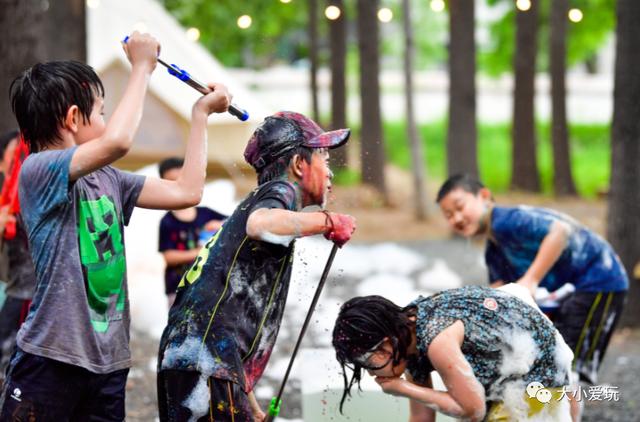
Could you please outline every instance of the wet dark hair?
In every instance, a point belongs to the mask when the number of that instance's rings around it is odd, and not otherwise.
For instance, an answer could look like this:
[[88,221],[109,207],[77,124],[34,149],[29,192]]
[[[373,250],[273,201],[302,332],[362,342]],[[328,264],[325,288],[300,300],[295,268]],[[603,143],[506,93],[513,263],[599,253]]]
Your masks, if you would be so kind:
[[164,178],[164,174],[170,170],[177,168],[182,168],[184,164],[184,160],[180,158],[176,157],[172,157],[164,160],[159,164],[159,174],[161,178]]
[[307,163],[311,163],[313,152],[314,154],[315,149],[302,146],[298,146],[287,152],[273,162],[267,165],[265,168],[261,169],[257,176],[258,180],[258,185],[261,185],[267,182],[281,177],[285,175],[291,160],[296,154],[300,155]]
[[28,144],[30,151],[34,153],[56,144],[59,138],[59,129],[63,122],[70,107],[74,105],[78,106],[84,122],[89,121],[96,97],[104,97],[104,88],[98,76],[90,66],[76,61],[53,61],[44,63],[39,63],[22,72],[10,85],[10,93],[12,108],[24,137]]
[[8,131],[0,135],[0,157],[3,155],[11,141],[19,136],[19,132],[16,128],[12,130]]
[[440,188],[437,194],[436,203],[438,203],[447,195],[452,191],[456,189],[462,189],[466,192],[472,193],[474,195],[480,192],[485,186],[476,178],[468,174],[456,174],[447,179]]
[[[342,368],[342,373],[344,381],[344,391],[340,403],[340,412],[342,413],[345,400],[351,396],[351,389],[356,383],[360,391],[360,383],[363,369],[378,369],[364,366],[357,362],[357,358],[370,351],[386,337],[390,338],[393,348],[392,359],[393,365],[397,365],[402,360],[408,358],[408,349],[412,340],[412,333],[411,328],[415,323],[409,318],[415,315],[415,307],[402,308],[382,296],[365,296],[352,298],[342,305],[334,327],[332,344],[336,351],[336,357]],[[348,380],[346,368],[352,369],[353,373],[352,378]]]

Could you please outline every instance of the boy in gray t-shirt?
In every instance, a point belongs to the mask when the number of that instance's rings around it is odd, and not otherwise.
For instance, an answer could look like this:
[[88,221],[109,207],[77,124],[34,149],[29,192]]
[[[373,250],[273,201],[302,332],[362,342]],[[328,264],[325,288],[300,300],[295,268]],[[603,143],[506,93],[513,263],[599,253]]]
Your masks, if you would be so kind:
[[123,47],[132,66],[131,75],[123,96],[107,125],[103,119],[104,90],[101,81],[89,66],[76,62],[53,62],[37,64],[20,75],[11,85],[12,107],[31,152],[22,167],[18,188],[22,214],[36,271],[36,288],[29,313],[18,335],[17,348],[11,360],[0,402],[0,420],[17,419],[45,421],[78,420],[120,421],[124,419],[124,395],[127,373],[131,363],[129,348],[129,311],[123,229],[128,222],[134,207],[177,209],[196,205],[200,200],[204,182],[206,162],[206,130],[208,114],[227,111],[230,97],[223,85],[210,85],[213,92],[199,99],[193,107],[191,128],[183,170],[176,181],[147,178],[115,169],[110,164],[127,153],[139,124],[149,78],[156,65],[159,44],[153,37],[135,32]]

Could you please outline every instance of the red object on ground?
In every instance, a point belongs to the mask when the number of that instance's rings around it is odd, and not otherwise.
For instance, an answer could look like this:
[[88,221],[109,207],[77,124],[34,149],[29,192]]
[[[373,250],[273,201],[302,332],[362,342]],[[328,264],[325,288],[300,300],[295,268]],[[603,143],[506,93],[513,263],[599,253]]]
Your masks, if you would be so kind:
[[[20,133],[19,141],[14,152],[10,168],[5,178],[5,181],[0,196],[0,207],[9,205],[9,214],[15,216],[20,210],[18,194],[18,179],[22,163],[29,154],[28,146]],[[9,240],[15,237],[16,231],[15,220],[7,222],[4,232],[4,238]]]

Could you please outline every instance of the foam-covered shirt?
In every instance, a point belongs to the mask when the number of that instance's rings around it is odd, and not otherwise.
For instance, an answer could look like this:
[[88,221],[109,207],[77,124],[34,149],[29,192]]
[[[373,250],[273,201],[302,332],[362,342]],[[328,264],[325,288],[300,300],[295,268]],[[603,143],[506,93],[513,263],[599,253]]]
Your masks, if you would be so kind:
[[274,208],[297,211],[295,187],[287,181],[272,181],[261,185],[244,199],[215,235],[204,246],[192,267],[183,277],[177,290],[176,300],[169,313],[169,321],[161,340],[157,370],[174,369],[192,371],[237,383],[247,392],[251,391],[263,372],[273,349],[282,319],[290,281],[293,258],[294,241],[287,245],[250,239],[245,231],[249,215],[258,208]]
[[498,280],[506,282],[515,282],[524,275],[537,255],[541,244],[554,221],[560,221],[570,226],[570,232],[566,247],[556,262],[541,281],[539,286],[554,291],[566,283],[574,284],[577,291],[592,292],[615,292],[628,290],[628,278],[623,265],[611,246],[603,239],[567,215],[547,209],[524,206],[514,207],[501,207],[495,206],[491,214],[490,233],[485,252],[485,258],[491,282]]
[[130,322],[124,244],[124,227],[128,222],[144,182],[144,177],[121,171],[109,166],[104,167],[74,181],[69,181],[69,166],[76,147],[67,149],[46,151],[29,155],[22,165],[19,182],[19,197],[30,249],[36,272],[37,283],[30,311],[18,334],[17,344],[25,352],[82,367],[94,373],[106,373],[130,367],[129,334]]
[[572,353],[562,355],[562,339],[550,321],[539,311],[511,294],[491,288],[476,286],[467,286],[462,288],[447,290],[429,297],[420,297],[408,306],[416,306],[416,338],[419,358],[410,360],[407,369],[417,383],[424,383],[433,368],[427,354],[432,341],[444,330],[460,319],[464,325],[464,337],[461,347],[461,351],[473,370],[474,375],[484,388],[487,401],[502,401],[505,387],[514,382],[523,394],[527,384],[534,381],[540,382],[546,387],[559,387],[567,385]]

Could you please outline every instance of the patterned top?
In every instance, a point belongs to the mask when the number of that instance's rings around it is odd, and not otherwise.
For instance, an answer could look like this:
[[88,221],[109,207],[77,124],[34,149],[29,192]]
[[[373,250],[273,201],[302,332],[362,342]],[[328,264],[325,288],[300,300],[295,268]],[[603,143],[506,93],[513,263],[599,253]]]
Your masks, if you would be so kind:
[[536,309],[528,305],[513,295],[494,289],[476,286],[468,286],[463,288],[447,290],[427,298],[421,297],[410,304],[417,308],[416,332],[418,349],[420,358],[409,361],[408,370],[416,382],[424,383],[430,372],[434,370],[427,356],[428,348],[435,337],[459,319],[464,325],[464,338],[461,349],[475,376],[484,387],[487,401],[500,401],[506,385],[511,382],[524,382],[522,392],[529,382],[537,381],[548,387],[559,387],[567,384],[570,359],[564,359],[557,347],[559,335],[549,320]]
[[567,245],[559,258],[539,285],[553,292],[566,283],[574,284],[577,291],[594,292],[613,292],[628,290],[628,278],[622,263],[609,244],[603,239],[568,216],[548,209],[522,206],[512,208],[494,207],[491,216],[491,235],[486,247],[485,258],[489,272],[490,282],[501,280],[505,282],[514,282],[524,275],[536,256],[543,240],[548,233],[553,222],[560,221],[568,225],[571,229]]
[[293,211],[297,210],[295,187],[287,181],[271,181],[260,186],[244,199],[216,234],[205,245],[191,268],[184,276],[178,287],[176,300],[169,313],[169,321],[161,339],[158,370],[169,369],[187,370],[235,382],[249,392],[261,376],[269,359],[277,336],[287,297],[293,257],[293,242],[288,246],[251,239],[247,236],[246,227],[249,215],[258,208],[276,208]]

